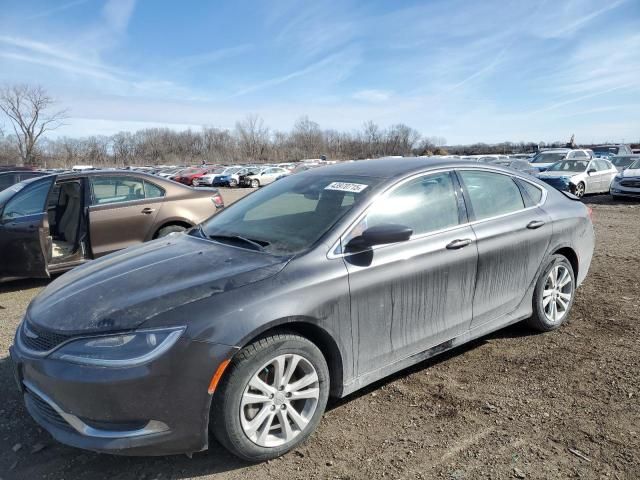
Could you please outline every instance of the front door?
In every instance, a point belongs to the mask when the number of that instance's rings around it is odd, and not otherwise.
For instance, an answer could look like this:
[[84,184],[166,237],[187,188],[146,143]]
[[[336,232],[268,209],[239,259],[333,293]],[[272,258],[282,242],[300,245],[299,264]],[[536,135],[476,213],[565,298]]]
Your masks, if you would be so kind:
[[[374,202],[342,241],[345,251],[344,260],[348,271],[351,300],[351,312],[354,334],[357,339],[357,373],[361,375],[430,348],[466,332],[471,321],[473,291],[476,272],[477,254],[473,230],[467,225],[463,206],[455,177],[448,172],[420,176],[404,182]],[[387,223],[400,224],[412,228],[413,234],[409,241],[375,247],[364,251],[349,252],[348,243],[370,227]]]
[[89,209],[89,223],[91,247],[94,258],[143,242],[147,239],[163,200],[163,196],[154,196],[148,199],[145,190],[145,182],[138,177],[96,175],[91,177],[91,205]]
[[[478,257],[477,279],[473,303],[473,316],[472,329],[513,312],[521,303],[527,290],[537,280],[537,273],[548,248],[552,229],[550,217],[536,205],[541,200],[542,190],[530,183],[525,181],[527,189],[532,189],[529,194],[515,182],[512,176],[502,173],[477,170],[461,170],[459,174],[465,192],[469,214],[473,221],[472,226],[477,239]],[[538,197],[533,201],[529,201],[534,195]]]
[[0,214],[0,278],[21,277],[48,278],[47,262],[50,240],[46,204],[49,192],[55,180],[56,176],[47,176],[27,184],[17,184],[4,191],[5,196],[15,192],[5,203]]

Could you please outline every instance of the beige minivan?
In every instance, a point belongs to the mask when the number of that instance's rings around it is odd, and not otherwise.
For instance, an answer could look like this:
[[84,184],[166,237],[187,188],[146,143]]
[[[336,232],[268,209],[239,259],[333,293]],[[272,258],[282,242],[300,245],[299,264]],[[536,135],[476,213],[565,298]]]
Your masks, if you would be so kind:
[[187,229],[202,222],[225,206],[217,189],[196,189],[168,180],[140,172],[105,170],[68,173],[31,179],[15,184],[0,193],[0,278],[41,277],[70,269],[87,261],[127,247]]

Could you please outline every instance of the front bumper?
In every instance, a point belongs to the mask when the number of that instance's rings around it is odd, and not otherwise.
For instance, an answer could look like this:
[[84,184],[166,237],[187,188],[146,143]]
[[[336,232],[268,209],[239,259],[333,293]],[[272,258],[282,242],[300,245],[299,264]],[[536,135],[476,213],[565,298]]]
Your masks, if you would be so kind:
[[640,198],[640,187],[636,188],[622,186],[618,184],[613,184],[610,188],[610,193],[612,196],[621,197],[636,198]]
[[558,190],[563,191],[574,192],[575,187],[572,183],[556,177],[546,178],[539,177],[539,179]]
[[24,397],[27,409],[36,422],[62,443],[83,449],[125,455],[163,455],[201,451],[208,447],[208,428],[211,397],[207,392],[209,383],[218,365],[233,354],[235,347],[190,340],[183,337],[165,354],[147,364],[129,368],[106,368],[80,365],[50,358],[31,356],[20,348],[19,342],[10,348],[16,379]]

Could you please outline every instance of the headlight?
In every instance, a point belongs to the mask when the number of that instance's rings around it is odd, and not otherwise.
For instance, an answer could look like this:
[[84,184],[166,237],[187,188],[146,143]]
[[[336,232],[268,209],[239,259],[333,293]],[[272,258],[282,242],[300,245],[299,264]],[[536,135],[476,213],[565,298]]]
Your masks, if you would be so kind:
[[51,354],[51,358],[58,359],[81,364],[108,367],[130,367],[137,366],[150,361],[160,356],[172,347],[184,331],[186,327],[176,327],[178,328],[151,330],[144,330],[115,335],[108,335],[83,338],[67,343]]
[[622,180],[623,176],[621,173],[617,173],[619,174],[615,175],[614,180],[616,182],[620,182],[618,181]]

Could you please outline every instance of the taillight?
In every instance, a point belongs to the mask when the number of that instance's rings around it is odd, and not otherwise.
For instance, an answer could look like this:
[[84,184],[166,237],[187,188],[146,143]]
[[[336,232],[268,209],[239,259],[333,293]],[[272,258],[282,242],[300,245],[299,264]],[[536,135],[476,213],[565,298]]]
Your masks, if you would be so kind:
[[211,197],[211,199],[214,204],[215,204],[216,208],[220,208],[224,207],[224,203],[222,197],[218,194],[215,195]]
[[587,209],[588,215],[591,220],[593,220],[593,209],[591,207],[587,207]]

